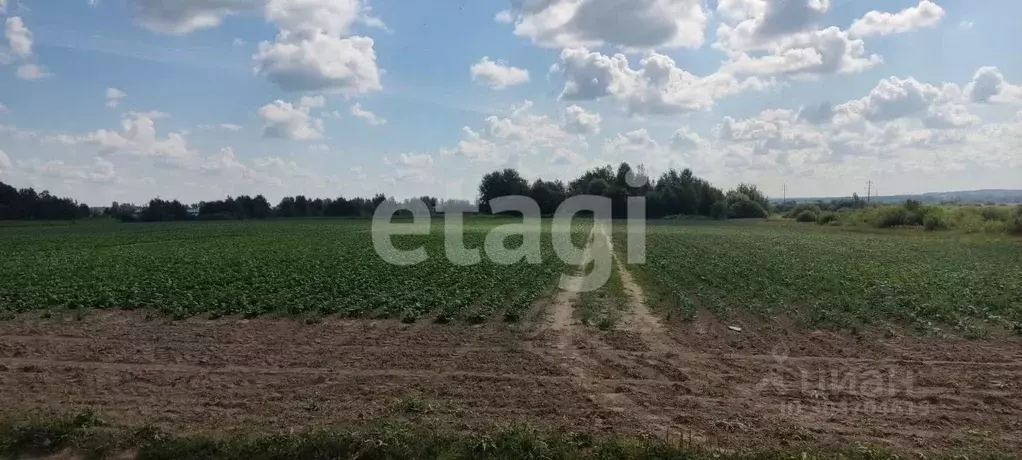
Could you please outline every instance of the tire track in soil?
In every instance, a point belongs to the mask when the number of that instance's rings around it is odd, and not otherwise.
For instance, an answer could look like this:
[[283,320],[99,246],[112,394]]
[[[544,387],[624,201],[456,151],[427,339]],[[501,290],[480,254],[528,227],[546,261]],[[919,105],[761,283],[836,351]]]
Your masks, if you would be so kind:
[[[574,305],[580,300],[583,277],[579,276],[557,294],[553,303],[553,319],[549,327],[557,333],[557,348],[564,352],[562,356],[550,355],[573,376],[576,384],[589,395],[590,400],[600,406],[634,421],[646,431],[659,436],[677,436],[679,432],[671,427],[669,421],[646,410],[619,389],[624,380],[635,379],[605,379],[593,377],[591,370],[599,367],[598,361],[585,353],[576,343],[576,339],[587,339],[583,336],[588,332],[574,320]],[[589,244],[583,254],[582,261],[577,270],[579,275],[583,275],[592,251],[606,251],[613,255],[609,238],[604,228],[606,224],[594,221],[588,240]]]

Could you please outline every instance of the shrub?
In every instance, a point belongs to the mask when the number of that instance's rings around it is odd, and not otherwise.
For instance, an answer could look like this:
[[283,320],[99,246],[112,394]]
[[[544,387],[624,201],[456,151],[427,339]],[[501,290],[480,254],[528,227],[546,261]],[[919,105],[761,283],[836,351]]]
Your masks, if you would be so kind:
[[979,231],[987,233],[1004,233],[1008,230],[1008,226],[1006,222],[1000,221],[987,221],[982,223]]
[[801,214],[806,211],[811,211],[815,215],[819,214],[821,210],[819,206],[815,204],[800,204],[792,208],[787,214],[786,212],[785,217],[790,218],[796,218]]
[[744,199],[735,200],[730,206],[729,213],[730,217],[737,218],[766,218],[768,215],[767,211],[757,202],[744,197]]
[[719,220],[725,220],[728,218],[729,210],[727,202],[723,200],[719,200],[712,205],[711,212],[711,218]]
[[833,212],[820,213],[817,219],[817,223],[820,225],[827,225],[838,221],[838,215]]
[[951,227],[966,233],[977,233],[985,231],[985,222],[981,215],[980,210],[973,208],[956,207],[951,213]]
[[817,215],[810,210],[805,210],[797,215],[796,220],[798,222],[815,222],[817,219]]
[[909,220],[908,212],[903,206],[886,206],[878,209],[873,223],[876,228],[889,228],[907,225]]
[[1018,205],[1011,213],[1010,217],[1006,224],[1006,228],[1007,232],[1013,235],[1022,235],[1022,205]]
[[998,206],[985,206],[980,209],[980,215],[984,221],[1008,221],[1011,216],[1011,212],[1010,208]]
[[923,212],[923,226],[927,231],[946,230],[949,225],[947,216],[943,208],[934,206],[926,208]]

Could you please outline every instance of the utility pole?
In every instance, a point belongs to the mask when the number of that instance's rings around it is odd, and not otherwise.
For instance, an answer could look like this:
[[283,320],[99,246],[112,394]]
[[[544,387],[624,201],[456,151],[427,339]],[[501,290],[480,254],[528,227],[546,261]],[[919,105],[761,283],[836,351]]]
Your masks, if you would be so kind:
[[787,188],[786,184],[783,184],[782,187],[782,205],[786,205],[786,196]]
[[871,180],[867,182],[867,203],[871,202],[872,185],[872,181]]

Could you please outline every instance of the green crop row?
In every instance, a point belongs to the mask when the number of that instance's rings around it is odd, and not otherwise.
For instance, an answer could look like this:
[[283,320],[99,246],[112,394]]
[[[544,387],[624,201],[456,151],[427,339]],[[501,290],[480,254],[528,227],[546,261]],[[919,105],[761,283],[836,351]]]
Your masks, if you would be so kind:
[[786,315],[811,325],[849,327],[886,321],[931,330],[950,327],[969,334],[985,331],[981,324],[1018,329],[1022,319],[1022,243],[1008,239],[987,239],[896,234],[874,234],[832,230],[825,228],[734,223],[656,223],[648,227],[648,263],[632,267],[662,295],[669,310],[683,309],[686,317],[696,305],[722,315],[749,313],[761,315]]
[[[565,267],[553,251],[547,221],[541,237],[543,263],[502,265],[489,260],[484,254],[480,264],[463,266],[451,263],[445,255],[443,221],[436,218],[429,234],[394,236],[395,245],[402,249],[424,246],[430,258],[414,266],[392,266],[375,253],[368,220],[319,220],[267,221],[16,227],[0,228],[0,311],[17,312],[49,308],[151,308],[178,318],[195,315],[330,314],[355,317],[401,318],[409,322],[430,316],[438,321],[463,320],[477,323],[502,312],[506,320],[519,320],[535,299],[550,292]],[[482,218],[467,220],[464,235],[466,246],[480,248],[490,230],[513,220]],[[521,235],[508,237],[506,244],[510,248],[521,242]],[[582,221],[574,229],[581,234],[589,230]]]

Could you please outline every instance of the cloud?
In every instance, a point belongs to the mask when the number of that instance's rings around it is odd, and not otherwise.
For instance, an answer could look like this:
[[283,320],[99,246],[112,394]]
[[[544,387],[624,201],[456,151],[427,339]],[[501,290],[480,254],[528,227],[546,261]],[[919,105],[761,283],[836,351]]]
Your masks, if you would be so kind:
[[696,76],[677,67],[675,61],[668,56],[652,52],[639,62],[639,69],[633,70],[629,65],[628,58],[622,54],[608,56],[582,48],[570,48],[562,51],[559,62],[552,69],[562,73],[566,83],[559,98],[566,101],[587,100],[596,100],[609,97],[619,102],[627,112],[634,114],[650,113],[665,114],[711,109],[716,99],[748,90],[765,88],[769,84],[753,77],[741,81],[726,72],[719,72],[703,77]]
[[574,150],[565,148],[561,148],[556,150],[551,158],[550,163],[556,165],[579,165],[585,162],[585,158]]
[[269,138],[282,138],[294,140],[308,140],[322,138],[324,129],[322,120],[310,116],[310,106],[301,104],[297,106],[280,100],[275,101],[260,108],[258,114],[264,121],[263,136]]
[[7,111],[7,107],[1,103],[0,104],[0,113],[3,113]]
[[317,32],[305,34],[282,33],[274,43],[261,42],[255,57],[257,74],[263,75],[286,91],[321,91],[355,95],[381,90],[380,77],[372,38],[360,36],[341,38]]
[[512,107],[506,115],[493,115],[485,118],[480,128],[476,129],[466,126],[462,128],[462,138],[454,148],[443,149],[439,152],[444,155],[455,155],[467,159],[472,162],[495,166],[514,164],[522,157],[536,157],[549,158],[560,149],[583,151],[589,149],[583,137],[568,132],[559,121],[547,116],[533,113],[533,102],[526,100],[522,104]]
[[920,82],[912,77],[902,78],[890,77],[881,80],[870,92],[868,96],[857,100],[853,100],[839,106],[834,110],[852,117],[858,116],[872,122],[888,121],[903,118],[913,118],[921,120],[930,128],[943,129],[966,126],[977,122],[978,118],[968,112],[967,108],[963,105],[964,99],[962,90],[958,85],[949,83],[939,86]]
[[959,24],[959,28],[963,30],[970,30],[974,27],[975,23],[973,21],[969,20],[962,20]]
[[45,68],[33,63],[28,63],[18,66],[16,73],[19,78],[26,80],[35,80],[47,77],[52,76]]
[[127,94],[120,90],[116,88],[111,87],[106,90],[105,94],[106,100],[106,107],[111,108],[115,108],[119,106],[121,102],[127,95]]
[[4,35],[8,44],[8,48],[15,58],[26,59],[32,55],[33,38],[33,34],[25,25],[23,21],[20,17],[15,16],[7,18],[4,29]]
[[216,125],[206,124],[202,124],[198,125],[198,129],[205,131],[209,131],[218,130],[228,132],[238,132],[244,128],[240,125],[229,123],[221,123]]
[[385,28],[383,22],[371,15],[371,9],[360,0],[181,0],[170,2],[163,0],[128,0],[137,23],[155,32],[175,34],[186,34],[196,30],[219,26],[224,16],[262,11],[267,20],[276,24],[279,30],[274,42],[262,41],[253,57],[256,73],[265,76],[286,91],[322,91],[354,95],[382,89],[380,84],[373,39],[365,36],[347,36],[353,24],[361,23],[371,27]]
[[363,108],[361,104],[357,102],[350,107],[350,114],[366,121],[370,126],[378,126],[386,124],[387,120],[379,117],[374,113]]
[[835,114],[833,105],[828,102],[824,102],[816,105],[803,106],[798,110],[796,118],[800,121],[816,125],[830,123],[833,119]]
[[493,62],[488,56],[484,56],[480,61],[470,67],[470,71],[473,81],[479,82],[489,86],[494,89],[503,89],[507,87],[521,84],[529,81],[529,73],[527,70],[507,65],[504,61]]
[[32,33],[25,25],[20,17],[10,17],[4,22],[4,36],[8,45],[0,50],[0,64],[23,61],[17,68],[16,75],[20,78],[26,80],[34,80],[50,76],[44,67],[32,62],[33,55],[32,50],[34,38]]
[[91,165],[79,165],[69,164],[59,160],[52,160],[44,162],[34,158],[27,161],[19,162],[19,168],[23,169],[25,173],[61,179],[67,181],[77,182],[84,181],[103,183],[115,182],[117,178],[115,165],[105,158],[97,157]]
[[849,30],[850,35],[854,37],[861,37],[896,34],[926,27],[933,27],[941,21],[945,14],[942,8],[929,0],[922,0],[917,6],[911,7],[896,13],[879,12],[874,10],[867,13],[861,18],[854,21]]
[[499,23],[508,24],[512,23],[514,20],[510,11],[508,10],[501,10],[494,16],[494,20]]
[[224,16],[255,10],[266,1],[254,0],[179,0],[175,1],[153,0],[128,0],[128,6],[137,23],[151,31],[170,34],[186,34],[196,30],[215,27],[219,25]]
[[707,16],[699,0],[511,0],[511,8],[505,12],[498,13],[495,19],[501,22],[513,22],[515,35],[529,38],[536,45],[553,48],[614,45],[629,49],[651,49],[665,47],[699,47],[703,42]]
[[7,154],[0,148],[0,174],[13,168],[13,166]]
[[688,127],[682,127],[673,132],[670,138],[670,143],[671,149],[677,152],[690,152],[698,149],[703,146],[705,142],[698,133],[694,132]]
[[232,46],[237,47],[242,47],[246,45],[247,45],[247,43],[244,39],[238,38],[237,37],[232,40]]
[[965,92],[973,103],[1015,103],[1022,102],[1022,86],[1012,84],[1007,82],[1005,78],[997,67],[982,67],[976,71],[970,83],[966,85]]
[[326,100],[324,96],[320,95],[314,96],[302,96],[299,101],[300,106],[304,107],[313,108],[323,108],[326,104]]
[[615,137],[606,139],[605,144],[609,150],[614,151],[635,152],[658,148],[658,143],[652,139],[648,131],[644,128],[617,134]]
[[431,155],[427,154],[410,154],[402,153],[393,159],[386,157],[384,159],[384,164],[391,166],[401,166],[415,168],[425,168],[433,165],[434,161]]
[[56,136],[50,140],[65,144],[88,144],[97,145],[101,152],[108,153],[122,152],[137,156],[178,158],[190,156],[194,153],[187,148],[187,142],[183,134],[172,132],[162,139],[157,136],[155,120],[165,117],[167,115],[160,112],[141,113],[137,112],[130,112],[122,116],[120,131],[110,131],[101,129],[80,137],[68,136]]
[[883,62],[879,55],[866,55],[864,41],[851,39],[847,33],[835,27],[831,27],[822,30],[798,33],[772,41],[763,54],[753,56],[746,52],[733,52],[731,58],[724,65],[725,71],[741,75],[762,75],[781,74],[791,76],[813,76],[822,74],[849,73],[859,72]]
[[723,0],[718,3],[717,10],[724,20],[735,25],[722,24],[718,28],[718,45],[726,44],[726,48],[738,50],[754,48],[769,43],[774,40],[796,33],[810,31],[826,14],[830,6],[830,0],[792,0],[776,1],[754,0]]
[[583,108],[573,104],[565,108],[564,116],[564,126],[566,131],[583,135],[598,134],[600,130],[601,116],[597,113],[586,112]]

